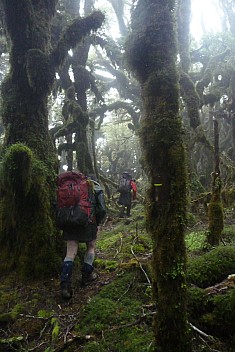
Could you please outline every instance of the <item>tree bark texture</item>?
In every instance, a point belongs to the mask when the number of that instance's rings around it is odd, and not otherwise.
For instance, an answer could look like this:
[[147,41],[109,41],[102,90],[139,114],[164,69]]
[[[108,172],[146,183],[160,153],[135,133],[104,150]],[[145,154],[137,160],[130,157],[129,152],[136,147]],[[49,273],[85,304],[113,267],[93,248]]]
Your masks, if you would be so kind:
[[162,352],[183,352],[191,351],[191,346],[186,314],[186,286],[185,282],[186,260],[186,252],[184,239],[186,218],[186,193],[187,185],[185,151],[182,139],[183,134],[179,114],[179,81],[176,68],[176,49],[173,12],[175,2],[171,0],[139,0],[136,6],[132,20],[132,33],[126,44],[127,60],[130,68],[141,84],[145,113],[142,119],[140,134],[143,152],[143,162],[150,181],[146,199],[147,225],[153,240],[153,291],[157,308],[157,313],[154,319],[155,351]]
[[218,122],[214,117],[214,171],[212,175],[212,193],[210,202],[208,206],[209,230],[207,236],[207,241],[210,246],[217,246],[219,245],[224,225],[224,220],[222,200],[221,193],[222,186],[222,182],[220,172],[220,165],[219,142],[219,131]]
[[191,79],[189,74],[190,64],[191,64],[189,51],[190,47],[190,29],[191,7],[191,0],[179,0],[177,4],[177,27],[178,47],[180,59],[180,84],[181,94],[185,103],[191,127],[195,129],[200,125],[199,110],[199,104],[200,100],[195,88],[194,83]]
[[10,71],[2,86],[3,112],[3,120],[6,131],[5,144],[8,146],[18,142],[24,143],[31,148],[41,160],[47,160],[56,155],[53,152],[53,146],[48,132],[47,109],[47,99],[54,77],[54,73],[50,66],[51,64],[48,55],[50,40],[50,26],[52,17],[54,13],[56,1],[54,0],[49,1],[43,0],[36,2],[32,1],[2,0],[3,4],[6,26],[11,43],[10,60]]

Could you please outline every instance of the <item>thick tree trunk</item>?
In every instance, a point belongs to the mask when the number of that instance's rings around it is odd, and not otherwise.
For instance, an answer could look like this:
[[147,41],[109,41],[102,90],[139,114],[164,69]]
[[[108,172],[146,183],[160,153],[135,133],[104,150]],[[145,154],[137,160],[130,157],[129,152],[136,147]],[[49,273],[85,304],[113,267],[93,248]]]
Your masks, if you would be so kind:
[[54,272],[57,265],[55,243],[55,234],[56,230],[54,226],[52,205],[55,195],[55,178],[57,170],[57,164],[55,151],[48,130],[47,101],[54,79],[55,71],[64,61],[70,48],[74,48],[83,37],[101,26],[105,16],[98,11],[84,19],[79,18],[73,21],[61,37],[54,49],[51,51],[50,35],[51,21],[55,11],[57,0],[0,0],[5,18],[5,25],[11,45],[10,56],[10,71],[2,85],[2,114],[5,131],[5,154],[3,158],[0,189],[0,265],[5,271],[13,268],[23,276],[30,277],[48,276]]
[[188,73],[190,68],[190,55],[189,51],[190,45],[190,29],[191,7],[191,0],[179,0],[177,3],[177,26],[178,42],[178,46],[180,58],[180,65],[181,69],[180,76],[180,82],[181,94],[185,103],[187,110],[187,114],[190,122],[190,126],[195,130],[200,124],[199,111],[199,97],[197,93],[193,82],[190,77]]
[[221,194],[222,182],[220,172],[220,166],[219,143],[219,133],[218,122],[214,117],[214,156],[215,162],[214,171],[212,175],[212,194],[210,202],[208,206],[209,230],[207,236],[207,241],[210,246],[218,246],[220,242],[221,237],[224,225],[224,220],[222,200]]
[[53,223],[53,215],[51,206],[54,196],[54,180],[57,169],[56,155],[53,144],[48,131],[47,106],[47,100],[54,77],[54,72],[51,68],[48,52],[50,37],[50,25],[57,1],[53,0],[49,1],[43,0],[37,2],[22,0],[3,0],[2,3],[4,11],[6,28],[11,42],[10,61],[10,71],[2,85],[2,113],[5,130],[5,138],[4,143],[6,150],[3,161],[3,167],[4,181],[0,190],[1,195],[0,220],[2,232],[0,237],[1,247],[1,267],[7,270],[15,269],[23,277],[41,277],[51,275],[56,269],[55,230]]
[[37,5],[33,5],[31,1],[6,0],[2,2],[4,6],[6,26],[11,40],[10,65],[10,72],[2,86],[3,110],[3,119],[6,131],[5,136],[5,145],[8,146],[21,141],[31,148],[41,160],[47,161],[55,157],[52,143],[48,131],[47,108],[47,99],[54,76],[53,70],[51,73],[48,59],[46,56],[48,50],[50,35],[50,22],[54,12],[56,1],[40,1]]
[[87,91],[90,87],[90,76],[86,68],[86,67],[90,45],[89,40],[85,40],[83,43],[76,48],[72,61],[72,66],[75,80],[74,84],[77,97],[77,102],[82,109],[85,114],[83,116],[87,115],[87,118],[83,118],[78,120],[79,124],[78,130],[76,131],[75,142],[76,158],[77,168],[81,171],[87,174],[90,173],[94,173],[94,168],[91,156],[89,149],[88,142],[87,131],[89,123],[89,118],[87,112]]
[[[88,147],[87,128],[88,130],[89,118],[87,112],[87,89],[90,88],[90,79],[86,67],[90,45],[90,38],[86,39],[75,48],[73,52],[73,56],[69,58],[69,64],[63,67],[60,74],[62,88],[66,90],[66,93],[73,90],[74,93],[72,97],[67,95],[68,98],[65,102],[63,109],[65,114],[70,115],[74,123],[67,129],[68,125],[65,118],[64,124],[65,128],[64,131],[72,133],[75,133],[74,143],[70,143],[70,150],[65,143],[62,147],[66,148],[68,162],[70,161],[68,168],[75,165],[73,158],[73,151],[76,151],[76,168],[85,174],[94,173],[94,169],[90,152]],[[79,16],[80,6],[77,6],[77,0],[70,0],[70,5],[67,9],[70,16]],[[90,13],[93,8],[94,0],[86,0],[84,3],[84,10],[85,14]],[[71,64],[74,78],[74,82],[70,81],[68,70]]]
[[150,181],[149,190],[147,196],[147,224],[153,239],[153,286],[154,296],[156,300],[157,312],[154,322],[154,331],[156,339],[155,351],[164,352],[186,352],[191,351],[191,347],[186,315],[186,286],[185,282],[186,260],[186,253],[184,240],[186,217],[186,176],[185,153],[182,137],[182,131],[181,122],[178,115],[179,105],[179,95],[178,78],[176,68],[176,50],[173,13],[175,2],[171,0],[139,0],[133,16],[132,27],[132,35],[129,39],[126,46],[129,65],[142,86],[142,94],[145,110],[140,133],[143,150],[143,162]]

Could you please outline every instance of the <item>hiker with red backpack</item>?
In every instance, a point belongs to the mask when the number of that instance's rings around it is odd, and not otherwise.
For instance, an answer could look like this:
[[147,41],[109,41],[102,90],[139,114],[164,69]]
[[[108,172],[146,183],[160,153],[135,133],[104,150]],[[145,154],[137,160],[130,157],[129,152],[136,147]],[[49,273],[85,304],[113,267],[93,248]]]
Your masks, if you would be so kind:
[[137,188],[135,180],[132,178],[131,174],[127,172],[123,172],[120,179],[119,183],[118,192],[120,192],[120,197],[119,195],[118,204],[122,205],[121,211],[119,215],[121,217],[130,217],[131,215],[131,202],[136,199]]
[[72,288],[71,281],[74,262],[76,256],[81,242],[86,243],[86,250],[82,266],[82,285],[86,285],[98,277],[94,270],[93,264],[95,256],[95,248],[98,226],[104,218],[106,213],[103,191],[98,182],[92,177],[87,177],[79,172],[71,171],[60,174],[57,179],[57,202],[56,221],[57,225],[63,232],[63,237],[67,244],[66,255],[63,262],[60,279],[61,294],[64,299],[70,299],[72,296]]

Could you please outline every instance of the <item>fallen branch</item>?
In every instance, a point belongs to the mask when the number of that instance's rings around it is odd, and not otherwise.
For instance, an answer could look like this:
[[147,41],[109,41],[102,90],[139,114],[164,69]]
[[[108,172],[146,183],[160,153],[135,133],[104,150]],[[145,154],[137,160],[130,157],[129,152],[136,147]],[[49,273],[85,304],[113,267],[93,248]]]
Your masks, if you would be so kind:
[[215,338],[214,340],[213,336],[207,334],[193,325],[194,324],[188,323],[191,328],[202,336],[208,339],[208,340],[215,341]]
[[128,327],[131,327],[137,325],[142,322],[147,318],[150,316],[152,316],[156,314],[156,312],[150,312],[152,313],[144,314],[141,316],[135,321],[131,323],[125,324],[109,329],[109,331],[113,331]]
[[[199,336],[199,339],[202,341],[205,346],[207,346],[208,350],[212,352],[223,352],[216,349],[212,348],[211,348],[208,342],[201,337],[203,336]],[[214,344],[214,341],[213,342]]]
[[[131,252],[134,257],[137,261],[141,270],[144,274],[146,278],[149,285],[151,285],[151,282],[147,274],[143,268],[142,264],[141,263],[135,254],[133,250],[133,246],[131,244]],[[134,239],[133,243],[133,245],[135,241],[138,237],[136,236]]]
[[119,249],[117,250],[115,255],[114,257],[115,259],[120,252],[121,252],[123,245],[123,239],[121,235],[120,238],[121,243]]
[[91,340],[92,336],[91,335],[81,336],[76,335],[72,338],[66,341],[62,347],[58,347],[60,348],[54,350],[54,352],[58,352],[67,351],[68,348],[72,348],[71,347],[74,343],[78,343],[80,344]]
[[47,342],[43,342],[38,345],[32,348],[28,349],[26,350],[30,352],[37,350],[38,350],[38,348],[46,344],[47,344]]
[[133,283],[134,279],[133,280],[129,285],[127,289],[117,300],[118,301],[120,301],[123,296],[128,292],[131,287]]
[[68,338],[68,335],[77,323],[77,321],[74,322],[68,326],[67,325],[66,331],[64,335],[63,340],[63,341],[65,345],[68,341],[67,336]]

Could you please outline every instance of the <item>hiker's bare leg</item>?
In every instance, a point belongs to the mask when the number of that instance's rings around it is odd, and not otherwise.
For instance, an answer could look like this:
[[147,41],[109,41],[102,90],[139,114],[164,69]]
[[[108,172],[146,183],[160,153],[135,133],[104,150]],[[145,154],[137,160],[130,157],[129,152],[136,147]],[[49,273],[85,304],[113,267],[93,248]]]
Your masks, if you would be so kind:
[[94,241],[86,242],[86,244],[87,250],[84,257],[84,262],[90,265],[93,265],[93,263],[95,255],[96,240],[92,240]]
[[79,246],[79,242],[77,241],[72,240],[68,240],[67,243],[67,248],[65,260],[67,259],[68,260],[74,261],[75,258],[77,254]]

